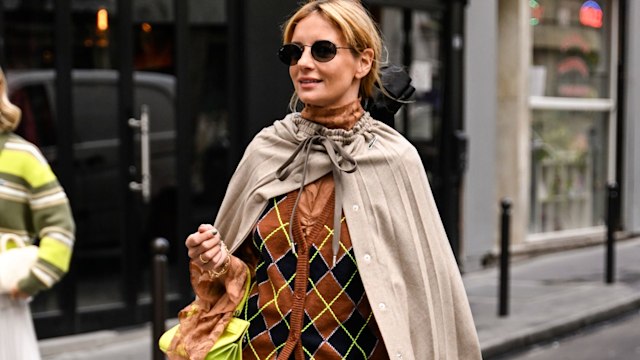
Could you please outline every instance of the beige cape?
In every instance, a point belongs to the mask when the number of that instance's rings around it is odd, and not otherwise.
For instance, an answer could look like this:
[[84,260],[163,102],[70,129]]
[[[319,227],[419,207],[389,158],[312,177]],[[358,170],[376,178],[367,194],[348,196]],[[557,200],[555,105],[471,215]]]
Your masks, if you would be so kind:
[[[342,203],[362,280],[390,357],[396,359],[481,359],[480,350],[476,331],[464,287],[433,198],[422,162],[414,147],[401,135],[389,126],[372,119],[367,112],[351,130],[329,129],[301,118],[296,112],[262,130],[249,145],[231,181],[215,222],[231,251],[235,250],[250,234],[266,204],[268,199],[300,188],[302,164],[298,171],[283,181],[276,179],[275,172],[285,162],[304,139],[315,134],[324,135],[341,144],[344,150],[357,160],[357,170],[352,173],[342,173],[343,195]],[[331,171],[329,156],[318,147],[310,155],[306,183],[310,183]]]

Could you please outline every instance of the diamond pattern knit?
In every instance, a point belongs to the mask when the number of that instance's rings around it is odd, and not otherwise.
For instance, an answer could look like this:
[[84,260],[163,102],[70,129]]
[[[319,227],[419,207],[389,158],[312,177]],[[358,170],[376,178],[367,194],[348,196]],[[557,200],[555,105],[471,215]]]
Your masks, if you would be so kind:
[[[256,227],[253,237],[253,252],[258,258],[251,293],[241,317],[250,321],[250,327],[244,339],[243,359],[281,359],[283,351],[288,347],[295,347],[290,358],[301,359],[387,359],[388,356],[360,278],[346,223],[343,217],[340,244],[335,267],[331,267],[333,254],[331,246],[332,230],[333,195],[327,201],[320,216],[305,237],[294,221],[295,253],[289,237],[289,221],[297,193],[295,191],[279,198],[272,199]],[[304,265],[307,274],[306,289],[294,292],[296,275]],[[298,331],[295,325],[295,316],[302,316]],[[297,237],[305,238],[302,243]]]

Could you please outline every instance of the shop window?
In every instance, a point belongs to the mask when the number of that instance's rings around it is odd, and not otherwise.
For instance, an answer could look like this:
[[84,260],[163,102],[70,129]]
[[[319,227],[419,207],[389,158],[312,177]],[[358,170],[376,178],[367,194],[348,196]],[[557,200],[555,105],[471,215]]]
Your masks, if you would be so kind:
[[598,23],[585,16],[586,9],[603,14],[605,10],[611,11],[607,1],[599,1],[607,6],[599,6],[596,1],[570,0],[535,0],[530,3],[535,4],[532,10],[533,56],[533,65],[531,69],[531,96],[549,96],[579,98],[605,98],[609,96],[610,63],[610,40],[609,22],[603,25],[602,20]]
[[532,63],[530,69],[530,106],[532,111],[530,233],[543,233],[599,227],[604,223],[604,200],[607,179],[610,175],[613,154],[609,135],[615,120],[613,95],[615,71],[612,66],[615,62],[616,50],[612,46],[615,0],[531,0]]
[[565,111],[535,110],[533,114],[532,183],[532,220],[532,232],[549,232],[591,227],[597,225],[602,225],[604,221],[604,202],[606,178],[606,158],[608,135],[607,116],[606,112],[579,111]]

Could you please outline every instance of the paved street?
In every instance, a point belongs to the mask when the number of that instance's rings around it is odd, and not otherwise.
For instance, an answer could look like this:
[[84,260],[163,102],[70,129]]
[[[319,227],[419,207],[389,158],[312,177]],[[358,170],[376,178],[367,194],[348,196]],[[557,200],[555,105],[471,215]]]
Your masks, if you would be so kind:
[[151,350],[150,327],[145,326],[138,329],[119,331],[101,331],[78,335],[42,340],[40,342],[41,355],[43,360],[144,360],[151,359]]
[[640,310],[630,315],[588,328],[566,337],[555,340],[550,343],[540,345],[521,353],[501,357],[499,360],[545,360],[549,359],[560,360],[571,360],[575,359],[588,360],[595,360],[618,359],[623,360],[640,359]]

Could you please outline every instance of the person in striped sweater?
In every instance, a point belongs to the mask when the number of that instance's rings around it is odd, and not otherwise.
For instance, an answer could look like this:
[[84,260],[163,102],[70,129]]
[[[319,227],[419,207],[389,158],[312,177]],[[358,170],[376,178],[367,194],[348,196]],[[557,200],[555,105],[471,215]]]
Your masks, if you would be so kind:
[[[0,359],[38,359],[37,349],[24,349],[25,335],[36,340],[27,299],[39,292],[50,288],[59,281],[68,270],[75,238],[75,225],[68,199],[46,159],[35,145],[25,140],[13,132],[20,122],[21,110],[10,102],[7,95],[7,86],[4,74],[0,68],[0,235],[9,233],[21,237],[27,244],[39,240],[38,260],[26,278],[20,280],[15,288],[10,290],[10,294],[0,294],[0,344]],[[27,325],[16,324],[17,321],[26,321]],[[14,329],[28,329],[26,334]]]

